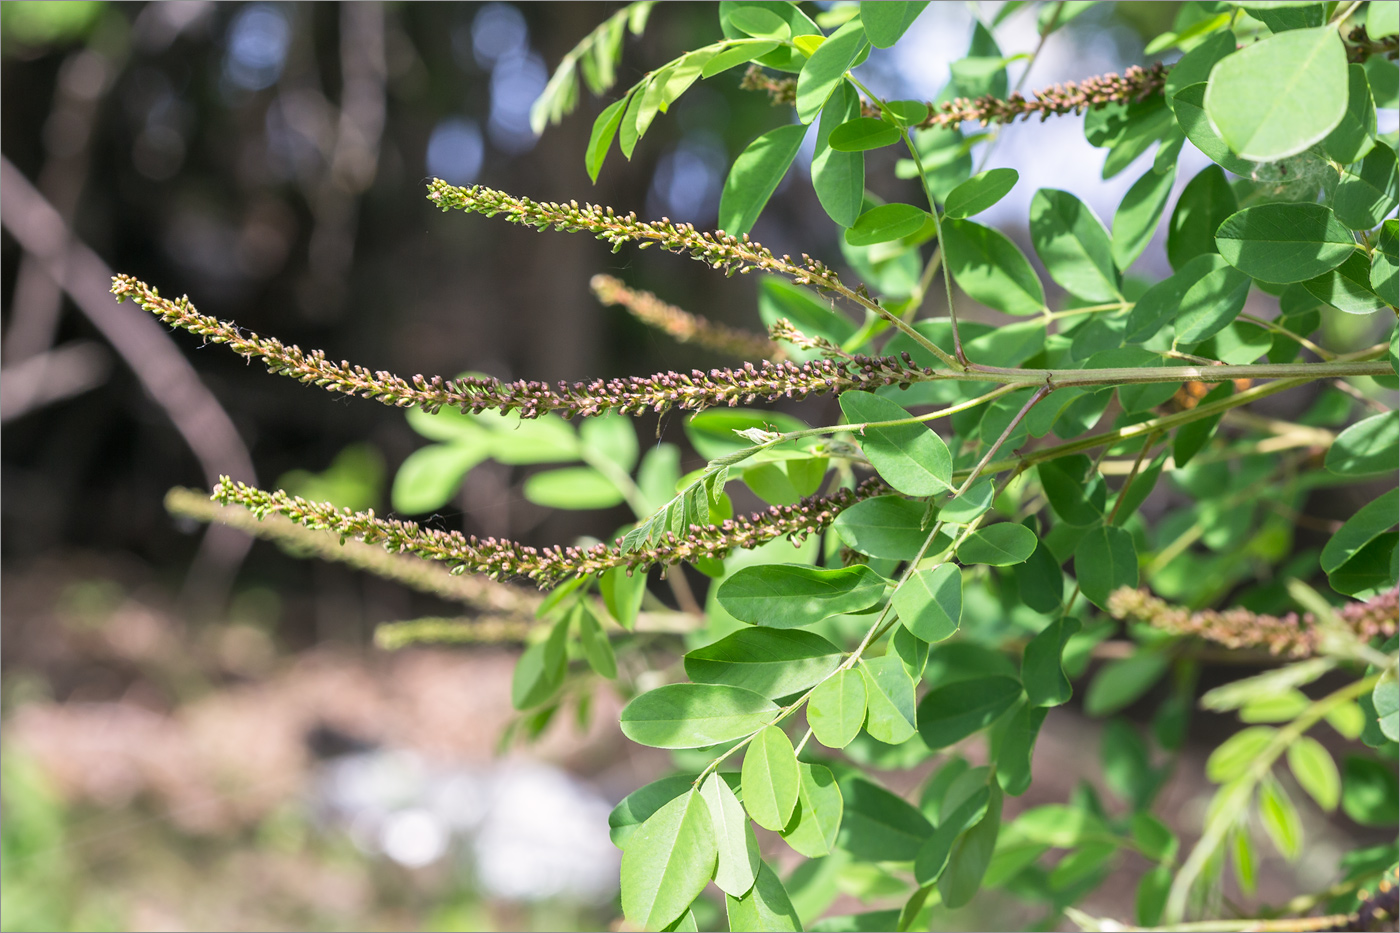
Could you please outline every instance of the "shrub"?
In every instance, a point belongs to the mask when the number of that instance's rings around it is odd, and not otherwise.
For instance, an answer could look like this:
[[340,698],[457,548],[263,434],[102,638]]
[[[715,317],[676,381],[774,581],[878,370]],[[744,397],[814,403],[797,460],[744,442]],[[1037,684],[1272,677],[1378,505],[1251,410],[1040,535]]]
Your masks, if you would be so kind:
[[[1227,917],[1224,875],[1251,896],[1261,840],[1295,860],[1305,845],[1301,804],[1389,828],[1396,823],[1396,411],[1396,135],[1377,136],[1376,109],[1397,106],[1393,4],[1191,3],[1148,53],[1181,48],[1181,60],[1023,95],[1008,88],[1006,59],[983,24],[936,101],[881,100],[851,74],[872,49],[894,46],[927,4],[894,2],[835,5],[814,20],[792,3],[730,2],[717,7],[724,37],[651,71],[597,117],[584,162],[595,181],[615,140],[627,158],[650,124],[697,81],[745,65],[744,86],[772,95],[776,121],[734,160],[720,199],[720,230],[432,181],[427,195],[436,207],[691,256],[726,274],[756,274],[767,336],[723,327],[603,275],[593,281],[599,296],[680,339],[753,360],[733,368],[552,385],[475,376],[400,379],[243,331],[123,275],[112,289],[174,325],[306,383],[408,409],[411,426],[432,441],[399,468],[394,504],[408,514],[438,509],[477,463],[566,464],[530,476],[525,495],[552,508],[632,507],[638,521],[612,543],[533,549],[221,481],[212,499],[173,491],[170,506],[463,601],[476,618],[406,622],[381,628],[380,642],[525,640],[512,688],[524,733],[538,733],[562,705],[585,705],[600,677],[630,697],[619,723],[632,742],[673,751],[679,774],[635,790],[611,814],[612,839],[623,849],[621,909],[633,928],[686,929],[725,922],[700,892],[717,884],[730,929],[928,929],[932,916],[997,888],[1090,930],[1206,919],[1211,929],[1320,929],[1395,915],[1395,843],[1347,853],[1317,888],[1284,905]],[[1059,298],[1011,238],[975,220],[1019,183],[1014,169],[986,168],[1003,124],[1080,113],[1110,177],[1156,147],[1107,228],[1073,192],[1043,188],[1030,200],[1029,239]],[[1107,797],[1085,783],[1067,801],[1010,814],[1005,800],[1028,792],[1037,736],[1050,710],[1069,701],[1079,683],[1087,715],[1106,718],[1100,755]],[[777,255],[747,235],[815,126],[811,181],[859,284],[816,257]],[[1197,840],[1187,845],[1155,811],[1197,704],[1249,723],[1212,751],[1204,772],[1218,788]],[[648,2],[617,11],[565,58],[533,112],[539,131],[614,83],[624,33],[645,28]],[[1361,483],[1381,493],[1333,527],[1319,553],[1297,540],[1311,491]],[[1075,907],[1130,853],[1145,861],[1132,918],[1096,918]],[[686,432],[707,465],[682,477],[678,447],[660,443],[642,457],[627,415],[686,411]],[[891,146],[908,153],[895,170],[920,197],[882,203],[865,190],[865,152]],[[753,403],[833,393],[844,420],[816,428]],[[701,598],[674,572],[675,611],[646,591],[647,570],[683,563],[711,579]],[[1196,696],[1200,665],[1223,649],[1262,670]],[[1125,276],[1166,217],[1170,276],[1156,283]],[[903,899],[903,907],[821,920],[841,881],[842,890]],[[938,764],[913,803],[887,790],[872,772],[908,769],[937,754]],[[1252,403],[1318,383],[1326,387],[1295,421],[1257,413]],[[753,824],[777,834],[805,862],[783,879],[761,854]],[[1171,202],[1179,155],[1187,141],[1213,161]],[[1041,40],[1089,5],[1053,2],[1035,8]],[[771,508],[739,517],[725,489],[741,482]],[[1150,693],[1160,704],[1147,730],[1115,716]],[[1325,724],[1351,746],[1342,766],[1310,731]],[[544,598],[459,575],[530,580],[550,590]],[[1169,483],[1175,504],[1149,521],[1141,506]],[[958,318],[974,302],[1000,314],[997,326]],[[1279,307],[1275,316],[1243,313],[1256,289]],[[684,638],[684,680],[663,650]]]

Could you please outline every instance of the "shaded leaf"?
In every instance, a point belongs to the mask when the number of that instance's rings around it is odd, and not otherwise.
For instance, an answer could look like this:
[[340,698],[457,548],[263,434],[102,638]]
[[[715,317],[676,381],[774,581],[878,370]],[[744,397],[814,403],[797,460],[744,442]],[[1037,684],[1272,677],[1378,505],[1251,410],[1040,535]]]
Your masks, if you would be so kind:
[[719,211],[719,227],[731,235],[738,236],[748,233],[790,166],[806,133],[804,125],[786,125],[767,132],[750,143],[735,161],[726,180],[721,196]]
[[864,564],[834,569],[821,569],[795,564],[766,564],[741,568],[721,584],[718,593],[719,602],[731,615],[742,621],[774,628],[793,628],[814,623],[830,616],[865,609],[882,599],[887,581]]
[[933,749],[945,748],[985,728],[1015,703],[1022,693],[1021,683],[1013,677],[991,676],[977,678],[937,687],[925,695],[918,705],[918,729],[926,744]]
[[740,629],[715,642],[686,653],[684,664],[687,676],[694,682],[738,686],[774,699],[800,692],[821,681],[840,664],[841,650],[821,636],[805,631],[758,627]]

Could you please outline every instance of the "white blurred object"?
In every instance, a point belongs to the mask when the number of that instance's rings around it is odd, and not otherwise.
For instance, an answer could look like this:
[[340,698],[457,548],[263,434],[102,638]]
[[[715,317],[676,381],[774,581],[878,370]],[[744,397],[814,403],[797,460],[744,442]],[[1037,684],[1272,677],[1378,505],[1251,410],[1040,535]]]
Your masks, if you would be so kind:
[[554,898],[594,904],[611,898],[616,891],[619,854],[609,841],[607,820],[610,803],[570,774],[546,764],[525,760],[507,760],[486,769],[432,765],[414,752],[378,750],[337,757],[324,764],[312,790],[315,808],[327,823],[344,828],[362,851],[382,854],[408,868],[426,867],[456,852],[470,857],[482,892],[505,900],[532,901]]

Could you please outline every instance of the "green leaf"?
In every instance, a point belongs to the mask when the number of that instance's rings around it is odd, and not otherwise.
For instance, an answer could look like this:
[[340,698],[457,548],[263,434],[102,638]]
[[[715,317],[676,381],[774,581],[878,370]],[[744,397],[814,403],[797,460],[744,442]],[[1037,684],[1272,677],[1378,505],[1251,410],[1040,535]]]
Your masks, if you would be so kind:
[[1294,2],[1294,0],[1263,0],[1263,2],[1249,2],[1239,4],[1253,17],[1266,24],[1272,33],[1277,34],[1288,30],[1321,26],[1326,19],[1326,9],[1322,2]]
[[1225,220],[1237,211],[1236,197],[1219,166],[1209,166],[1194,177],[1183,191],[1173,212],[1168,228],[1167,251],[1173,270],[1184,271],[1185,265],[1200,256],[1218,252],[1215,241],[1216,231]]
[[464,440],[458,442],[432,445],[413,451],[395,474],[391,495],[392,508],[401,513],[414,514],[435,511],[449,502],[470,470],[490,455],[487,443]]
[[927,693],[918,705],[918,729],[926,744],[934,750],[948,747],[987,727],[1018,700],[1022,691],[1020,682],[1013,677],[988,676],[937,687]]
[[760,862],[756,883],[740,898],[727,894],[725,900],[729,929],[736,931],[800,931],[802,927],[799,917],[780,879],[766,863]]
[[1161,220],[1176,178],[1176,164],[1172,163],[1167,171],[1159,172],[1151,168],[1141,176],[1128,191],[1114,215],[1112,234],[1112,261],[1120,269],[1126,269],[1133,264],[1150,242]]
[[903,136],[902,131],[895,125],[874,117],[858,117],[848,120],[831,131],[827,144],[834,150],[845,152],[864,151],[888,146],[899,142]]
[[1174,109],[1176,94],[1188,86],[1199,83],[1204,85],[1214,67],[1220,60],[1236,51],[1236,38],[1230,30],[1221,30],[1211,35],[1184,55],[1168,72],[1164,84],[1163,95],[1168,105]]
[[624,707],[620,714],[621,729],[628,738],[640,744],[660,748],[701,748],[744,737],[764,726],[779,709],[772,701],[758,693],[733,686],[682,683],[662,686],[636,697]]
[[[975,482],[969,489],[960,496],[952,496],[940,505],[937,518],[947,524],[959,524],[966,525],[979,518],[992,506],[994,491],[993,483],[990,477],[983,477]],[[1000,330],[1013,329],[1021,325],[1011,325]]]
[[[915,860],[914,871],[916,882],[922,885],[932,884],[940,878],[947,867],[953,847],[961,835],[984,818],[991,799],[991,788],[982,780],[967,794],[958,793],[957,788],[951,789],[942,809],[947,813],[939,822],[933,833],[922,846]],[[959,785],[973,782],[957,781]]]
[[1152,927],[1159,925],[1170,890],[1174,875],[1172,867],[1167,865],[1159,865],[1144,874],[1139,881],[1135,901],[1136,922],[1141,926]]
[[1037,467],[1037,474],[1049,504],[1059,518],[1070,525],[1084,527],[1100,522],[1103,518],[1107,492],[1105,482],[1086,455],[1072,455],[1042,462]]
[[845,241],[852,246],[869,246],[901,239],[920,230],[929,219],[928,213],[912,205],[897,202],[875,206],[863,212],[852,227],[845,232]]
[[596,509],[607,508],[620,504],[624,498],[610,479],[591,467],[571,467],[534,474],[527,479],[523,489],[526,499],[538,505],[559,509]]
[[642,824],[667,803],[688,793],[693,787],[694,777],[687,775],[674,775],[650,783],[630,793],[611,811],[608,821],[611,841],[620,848],[625,848],[626,843]]
[[1206,777],[1214,783],[1228,783],[1243,775],[1253,764],[1278,733],[1278,729],[1271,726],[1250,726],[1229,737],[1212,752],[1206,762]]
[[848,84],[842,83],[822,110],[811,168],[813,186],[819,201],[830,218],[842,227],[851,227],[860,215],[864,202],[864,155],[860,152],[840,152],[828,146],[828,140],[834,129],[860,114],[859,94]]
[[742,895],[753,886],[761,863],[757,841],[742,807],[734,793],[718,773],[712,773],[701,786],[700,793],[708,808],[717,848],[716,886],[732,896]]
[[957,547],[957,557],[963,564],[984,564],[992,566],[1008,566],[1021,563],[1027,560],[1035,550],[1037,543],[1036,535],[1029,529],[1019,524],[1004,522],[977,530]]
[[788,822],[796,805],[799,779],[798,766],[791,742],[781,729],[771,725],[763,728],[747,747],[742,768],[743,801],[745,808],[757,824],[773,831],[781,830]]
[[1391,489],[1363,507],[1350,517],[1324,546],[1320,560],[1323,571],[1330,575],[1356,555],[1368,544],[1397,523],[1397,512],[1400,508],[1400,491]]
[[952,219],[970,217],[993,206],[1013,189],[1019,178],[1018,171],[1008,168],[997,168],[978,173],[949,192],[945,200],[944,217]]
[[1294,804],[1276,780],[1268,779],[1261,784],[1259,802],[1259,814],[1265,830],[1278,851],[1288,860],[1293,861],[1301,854],[1304,834],[1301,820]]
[[1356,244],[1351,233],[1335,216],[1331,210],[1319,204],[1301,203],[1272,203],[1245,209],[1230,216],[1219,227],[1215,239],[1218,250],[1227,261],[1248,275],[1266,282],[1279,283],[1301,282],[1313,278],[1338,266],[1356,250]]
[[1212,270],[1187,289],[1175,322],[1177,343],[1190,345],[1210,338],[1235,321],[1245,304],[1252,282],[1246,274],[1228,265],[1223,265]]
[[962,576],[958,566],[951,564],[941,564],[932,568],[915,570],[893,593],[892,602],[902,624],[914,635],[926,642],[938,642],[950,637],[958,631],[962,613]]
[[[1400,242],[1400,223],[1393,219],[1386,221],[1380,229],[1373,252],[1370,279],[1373,290],[1393,307],[1400,303],[1400,263],[1397,259],[1397,246]],[[1392,348],[1391,355],[1392,367],[1396,365],[1395,335],[1392,331]]]
[[882,657],[861,660],[860,670],[865,682],[867,716],[864,728],[872,738],[890,745],[900,745],[912,738],[916,731],[916,716],[914,682],[900,659],[896,655],[888,654]]
[[1355,249],[1338,268],[1301,283],[1308,292],[1331,306],[1347,313],[1362,315],[1382,310],[1386,307],[1385,303],[1370,287],[1371,270],[1369,261],[1362,251]]
[[[1209,441],[1216,429],[1223,413],[1204,418],[1187,424],[1178,429],[1173,442],[1173,460],[1178,469],[1184,467]],[[1233,392],[1233,383],[1222,383],[1200,400],[1198,407],[1228,398]]]
[[996,747],[996,771],[998,784],[1007,794],[1018,796],[1026,792],[1031,785],[1033,751],[1038,734],[1048,712],[1046,707],[1037,708],[1023,702],[1003,721]]
[[1337,592],[1358,599],[1368,599],[1394,587],[1397,579],[1397,544],[1400,538],[1394,530],[1378,536],[1337,569],[1328,574],[1329,585]]
[[726,19],[730,25],[749,36],[756,38],[772,38],[783,42],[791,37],[792,33],[789,24],[776,14],[762,7],[741,5],[729,12]]
[[841,660],[841,651],[829,641],[811,632],[760,627],[745,628],[731,633],[717,641],[685,654],[684,664],[687,676],[694,682],[731,685],[744,688],[774,699],[800,692],[820,682],[836,669]]
[[[1237,175],[1249,178],[1253,173],[1256,164],[1234,154],[1226,143],[1220,136],[1208,117],[1204,108],[1204,100],[1207,84],[1203,81],[1183,88],[1172,97],[1172,109],[1179,125],[1189,141],[1220,167]],[[1232,46],[1235,42],[1231,35],[1229,40]]]
[[845,748],[859,733],[866,716],[866,689],[863,676],[859,671],[848,669],[837,673],[818,685],[808,701],[807,714],[808,723],[816,739],[829,748]]
[[928,4],[927,2],[895,2],[895,0],[882,0],[876,3],[869,0],[863,0],[860,4],[860,17],[872,45],[882,49],[892,47],[912,24]]
[[1323,149],[1332,160],[1344,166],[1362,160],[1374,146],[1377,126],[1376,108],[1364,67],[1359,64],[1351,64],[1348,69],[1348,100],[1345,113],[1341,121],[1323,142]]
[[799,118],[803,124],[810,124],[830,97],[858,56],[868,45],[863,25],[859,19],[853,19],[827,38],[808,58],[798,77],[796,97],[796,107]]
[[1118,273],[1113,261],[1111,241],[1101,222],[1086,205],[1069,192],[1053,189],[1040,189],[1033,197],[1030,210],[1030,229],[1032,242],[1052,279],[1074,295],[1092,302],[1105,302],[1121,298]]
[[[741,9],[760,8],[773,13],[787,23],[791,35],[795,37],[819,35],[820,30],[815,22],[800,10],[796,4],[774,0],[747,0],[740,2],[723,1],[719,6],[720,24],[725,36],[732,39],[746,35],[729,21],[734,12]],[[759,64],[781,71],[792,73],[800,72],[806,61],[806,54],[793,47],[782,45],[770,51],[765,48],[760,55],[756,46],[750,54]]]
[[701,77],[707,79],[723,72],[741,63],[760,60],[775,50],[784,51],[777,42],[760,42],[731,46],[712,57],[702,66]]
[[842,779],[840,786],[844,807],[837,844],[858,861],[886,862],[893,861],[913,861],[933,829],[921,812],[906,801],[870,781],[857,777]]
[[620,125],[625,111],[633,95],[629,94],[610,105],[601,112],[594,122],[585,152],[585,167],[592,182],[596,184],[600,171]]
[[1368,3],[1366,13],[1366,28],[1368,36],[1373,40],[1400,33],[1400,10],[1388,3]]
[[1394,827],[1400,814],[1400,803],[1397,799],[1397,784],[1394,772],[1385,764],[1372,758],[1350,755],[1344,762],[1342,808],[1348,817],[1364,826]]
[[799,762],[800,776],[798,802],[790,821],[780,835],[797,852],[809,858],[820,858],[830,853],[836,844],[843,817],[843,801],[841,791],[830,770],[823,766]]
[[1044,707],[1062,705],[1072,696],[1072,685],[1063,670],[1063,653],[1068,640],[1081,628],[1078,619],[1061,616],[1046,627],[1027,644],[1023,657],[1021,674],[1030,707]]
[[[856,333],[856,325],[848,317],[833,310],[830,303],[819,298],[813,291],[776,276],[765,276],[760,280],[758,305],[761,319],[769,328],[780,318],[786,318],[808,335],[823,337],[841,345]],[[716,424],[716,430],[725,432],[737,442],[732,426]],[[701,413],[706,416],[725,415],[722,410]],[[775,422],[776,430],[794,430]],[[702,455],[713,457],[717,455],[701,450]],[[755,415],[770,416],[766,411]],[[793,424],[800,425],[795,419],[790,419]],[[695,428],[695,418],[690,425]]]
[[814,623],[830,616],[866,609],[882,599],[886,584],[885,579],[864,565],[833,569],[821,569],[795,564],[768,564],[741,568],[722,583],[718,591],[718,600],[725,610],[741,621],[772,628],[794,628]]
[[[864,500],[841,512],[832,525],[840,539],[853,550],[871,557],[896,560],[911,560],[918,556],[929,531],[922,526],[923,517],[927,510],[925,504],[899,496],[889,495]],[[932,553],[951,542],[941,533],[939,537],[929,548]]]
[[1400,183],[1397,179],[1397,159],[1394,151],[1384,144],[1376,146],[1358,166],[1352,164],[1345,169],[1333,197],[1333,208],[1339,221],[1354,230],[1369,230],[1381,224],[1400,205]]
[[609,613],[624,629],[631,629],[634,623],[646,590],[646,572],[639,571],[628,574],[629,567],[619,566],[604,572],[598,579],[599,592]]
[[1339,435],[1327,453],[1325,463],[1327,470],[1342,475],[1363,475],[1375,473],[1393,473],[1400,469],[1400,417],[1395,410],[1371,416],[1350,426]]
[[1018,592],[1023,603],[1037,612],[1048,613],[1057,609],[1063,601],[1063,574],[1058,560],[1042,541],[1038,543],[1030,558],[1015,570]]
[[1229,265],[1218,254],[1213,253],[1198,255],[1181,266],[1176,273],[1152,286],[1140,296],[1128,318],[1125,329],[1125,338],[1130,344],[1151,340],[1177,313],[1188,289],[1211,271]]
[[659,930],[681,917],[715,874],[717,855],[716,841],[707,806],[699,793],[693,790],[661,807],[632,835],[623,853],[621,869],[622,908],[627,920],[638,928]]
[[948,867],[938,881],[938,889],[945,907],[955,909],[966,905],[973,899],[981,885],[995,850],[1001,824],[1002,794],[1000,787],[993,784],[990,789],[990,797],[986,813],[979,822],[956,842],[950,855]]
[[891,649],[900,658],[911,678],[916,682],[921,678],[926,667],[931,647],[929,643],[913,635],[907,628],[900,626],[895,631],[891,639]]
[[1021,250],[1000,232],[968,220],[950,219],[943,223],[943,247],[949,268],[957,284],[973,299],[991,308],[1013,315],[1039,314],[1046,304],[1043,286]]
[[608,638],[602,629],[592,609],[585,600],[577,604],[577,621],[581,645],[589,666],[599,675],[608,679],[616,679],[617,669],[615,655]]
[[[951,488],[952,459],[947,447],[941,438],[920,423],[879,427],[865,427],[857,435],[863,452],[883,479],[897,490],[911,496],[929,496]],[[912,418],[908,411],[893,402],[868,392],[851,390],[840,395],[839,404],[848,421],[854,424],[892,421]]]
[[1148,650],[1140,650],[1131,657],[1110,662],[1100,669],[1088,687],[1085,697],[1085,712],[1092,717],[1103,717],[1121,710],[1144,695],[1167,671],[1170,659],[1161,653]]
[[1289,767],[1298,783],[1316,802],[1323,810],[1330,811],[1335,810],[1340,800],[1341,790],[1341,777],[1330,752],[1316,740],[1308,736],[1300,736],[1287,747],[1287,759]]
[[735,161],[723,187],[719,210],[719,227],[733,236],[741,236],[749,232],[791,164],[806,133],[804,125],[786,125],[767,132],[750,143]]
[[567,669],[566,647],[569,617],[565,616],[552,627],[547,637],[528,646],[517,662],[513,673],[511,697],[513,706],[520,710],[536,707],[551,699],[562,685]]
[[1294,30],[1262,40],[1221,60],[1211,72],[1204,99],[1207,115],[1232,150],[1244,158],[1260,162],[1277,161],[1300,152],[1325,138],[1341,121],[1347,109],[1348,77],[1346,51],[1335,25]]
[[[1380,680],[1373,689],[1371,698],[1381,733],[1391,742],[1400,741],[1397,737],[1400,733],[1400,686],[1393,668],[1382,675]],[[1394,638],[1389,644],[1390,649],[1394,650]]]

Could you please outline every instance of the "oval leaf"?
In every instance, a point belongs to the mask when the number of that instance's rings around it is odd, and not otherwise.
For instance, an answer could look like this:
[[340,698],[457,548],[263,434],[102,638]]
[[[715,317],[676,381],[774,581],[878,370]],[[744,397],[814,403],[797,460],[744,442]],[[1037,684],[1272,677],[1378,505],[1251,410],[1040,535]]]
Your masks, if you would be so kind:
[[977,531],[958,546],[957,553],[958,559],[965,564],[984,564],[992,566],[1008,566],[1021,563],[1027,560],[1035,550],[1037,542],[1036,535],[1029,529],[1019,524],[1004,522]]
[[951,564],[942,564],[933,568],[916,570],[893,593],[892,602],[902,624],[913,634],[925,642],[938,642],[952,636],[958,630],[962,612],[962,576],[958,566]]
[[1040,189],[1033,197],[1030,210],[1030,227],[1032,242],[1052,279],[1074,295],[1093,302],[1105,302],[1121,298],[1118,273],[1112,257],[1112,243],[1106,230],[1090,208],[1069,192],[1052,189]]
[[1336,218],[1332,210],[1319,204],[1299,203],[1273,203],[1245,209],[1228,217],[1217,230],[1215,241],[1220,254],[1232,265],[1251,277],[1267,282],[1279,284],[1306,281],[1337,267],[1355,251],[1356,245],[1350,230]]
[[798,802],[790,822],[781,835],[794,850],[810,858],[820,858],[830,853],[836,844],[843,817],[843,801],[841,791],[829,769],[823,766],[799,762],[800,778]]
[[858,735],[866,715],[866,689],[863,676],[857,670],[847,669],[837,673],[823,682],[813,691],[807,706],[808,723],[816,739],[829,748],[844,748]]
[[903,134],[899,128],[878,118],[866,117],[857,117],[843,123],[832,130],[828,139],[828,145],[835,150],[845,152],[863,151],[888,146],[900,141]]
[[[944,440],[923,425],[916,423],[881,427],[870,426],[859,430],[858,437],[862,450],[883,479],[897,490],[911,496],[929,496],[951,488],[952,459]],[[848,420],[853,423],[886,422],[913,418],[906,410],[891,401],[864,391],[847,391],[840,396],[839,403]]]
[[987,727],[1015,703],[1022,693],[1021,683],[1013,677],[993,676],[965,680],[933,689],[918,704],[918,730],[927,745],[935,750],[948,747]]
[[756,838],[741,804],[727,782],[717,773],[712,773],[701,787],[700,793],[708,808],[718,853],[715,883],[720,889],[733,896],[741,896],[752,887],[756,879],[761,860]]
[[683,683],[662,686],[636,697],[623,708],[620,715],[621,730],[627,737],[640,744],[661,748],[694,748],[707,747],[747,736],[765,725],[779,709],[774,703],[760,694],[733,686]]
[[798,77],[796,100],[797,113],[803,124],[810,124],[825,104],[859,54],[868,45],[862,22],[857,18],[845,24],[823,42],[808,58]]
[[979,173],[956,187],[946,196],[944,218],[963,218],[972,216],[994,205],[1013,189],[1019,178],[1018,172],[1010,168],[996,168]]
[[735,237],[749,232],[792,162],[806,133],[806,126],[789,124],[767,132],[750,143],[735,161],[723,187],[719,210],[719,227]]
[[737,686],[774,698],[792,695],[820,682],[839,666],[842,654],[835,645],[818,635],[807,631],[767,628],[743,628],[715,642],[687,653],[684,660],[686,674],[694,682]]
[[1274,162],[1295,154],[1324,139],[1342,120],[1348,104],[1348,72],[1346,51],[1336,27],[1328,25],[1310,29],[1291,30],[1262,40],[1221,60],[1209,74],[1204,100],[1207,115],[1227,144],[1239,156],[1257,162]]
[[1000,232],[968,220],[950,219],[943,223],[943,247],[949,268],[957,284],[973,299],[991,308],[1013,315],[1039,314],[1045,305],[1043,286],[1021,250]]
[[775,628],[794,628],[814,623],[829,616],[866,609],[883,598],[886,580],[864,565],[833,569],[820,569],[796,564],[770,564],[741,568],[719,586],[718,599],[722,607],[740,621]]
[[894,45],[928,4],[927,0],[923,2],[902,2],[898,0],[879,0],[875,2],[863,0],[860,4],[860,17],[870,41],[875,47],[883,49]]
[[707,805],[698,792],[693,790],[661,807],[633,834],[623,854],[621,869],[621,898],[624,915],[636,928],[659,930],[681,917],[715,874],[717,849]]
[[784,732],[775,726],[765,726],[746,748],[741,774],[744,807],[757,824],[773,831],[782,830],[790,819],[798,798],[799,769],[792,744]]
[[868,246],[900,239],[920,230],[929,218],[928,212],[912,205],[901,203],[890,203],[871,208],[860,215],[856,222],[845,234],[846,242],[852,246]]

